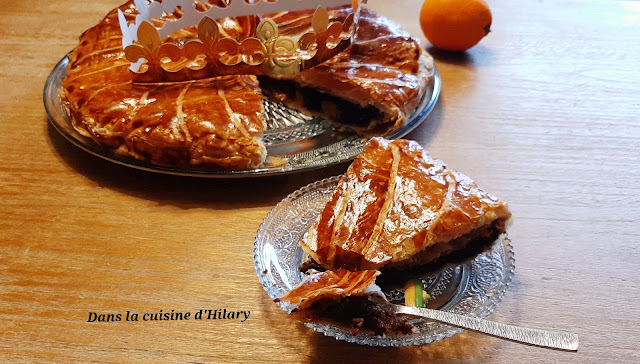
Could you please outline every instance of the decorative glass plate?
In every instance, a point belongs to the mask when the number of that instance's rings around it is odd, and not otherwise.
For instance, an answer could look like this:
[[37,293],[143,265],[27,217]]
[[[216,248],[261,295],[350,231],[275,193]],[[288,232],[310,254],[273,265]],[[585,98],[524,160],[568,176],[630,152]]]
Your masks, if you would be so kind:
[[[307,258],[298,243],[306,231],[312,224],[332,194],[340,178],[336,176],[310,184],[291,194],[278,204],[265,218],[257,233],[254,246],[254,264],[259,279],[264,288],[272,299],[278,298],[301,282],[304,276],[297,268]],[[487,317],[502,299],[513,277],[515,266],[514,254],[509,238],[503,234],[489,251],[484,252],[468,263],[455,266],[449,266],[436,273],[421,277],[425,291],[432,296],[427,307],[445,310],[474,317]],[[419,332],[408,336],[379,336],[362,333],[354,335],[349,331],[330,325],[307,323],[305,325],[328,336],[345,341],[375,346],[400,346],[421,345],[452,336],[464,330],[442,323],[421,319],[411,321]],[[404,294],[402,289],[393,289],[384,292],[388,300],[394,303],[404,304]],[[288,312],[292,308],[287,302],[278,302],[282,309]]]
[[[268,100],[264,101],[267,126],[263,137],[269,156],[281,158],[287,163],[283,166],[259,168],[252,170],[230,171],[215,171],[175,168],[156,165],[130,157],[117,155],[74,130],[67,110],[60,99],[61,83],[67,72],[68,59],[66,55],[53,69],[46,82],[43,94],[43,100],[50,122],[69,141],[85,151],[112,162],[138,169],[161,173],[205,177],[244,177],[285,174],[326,167],[353,159],[362,151],[368,140],[352,132],[344,132],[334,129],[329,121],[322,118],[312,117]],[[441,83],[438,71],[434,67],[434,75],[430,79],[425,93],[419,105],[409,119],[407,124],[386,138],[390,139],[402,138],[423,122],[434,108],[440,93]]]

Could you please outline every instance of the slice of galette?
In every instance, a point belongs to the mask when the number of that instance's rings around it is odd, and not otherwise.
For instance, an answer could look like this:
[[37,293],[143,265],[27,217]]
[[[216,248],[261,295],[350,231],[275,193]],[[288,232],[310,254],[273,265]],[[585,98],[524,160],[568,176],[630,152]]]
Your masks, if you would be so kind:
[[373,138],[361,154],[354,160],[316,221],[303,237],[300,245],[318,265],[325,269],[332,270],[342,268],[350,270],[384,269],[405,270],[454,257],[458,259],[475,255],[492,245],[503,232],[511,214],[506,204],[478,187],[469,177],[449,169],[442,161],[434,159],[416,142],[405,140],[388,141],[382,138]]

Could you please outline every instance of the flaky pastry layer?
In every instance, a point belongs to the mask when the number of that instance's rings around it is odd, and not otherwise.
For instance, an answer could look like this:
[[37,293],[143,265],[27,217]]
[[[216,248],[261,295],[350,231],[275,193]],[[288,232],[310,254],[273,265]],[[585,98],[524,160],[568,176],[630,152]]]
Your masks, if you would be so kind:
[[[379,269],[389,264],[398,266],[405,262],[416,264],[427,263],[462,247],[448,245],[447,243],[485,227],[495,226],[501,234],[504,230],[505,222],[510,216],[507,204],[500,201],[480,188],[467,176],[448,169],[442,161],[434,159],[416,142],[405,140],[390,141],[380,138],[373,138],[366,148],[352,164],[336,188],[334,193],[316,221],[303,237],[300,245],[321,267],[328,269],[344,268],[352,270]],[[418,262],[415,256],[421,257]]]

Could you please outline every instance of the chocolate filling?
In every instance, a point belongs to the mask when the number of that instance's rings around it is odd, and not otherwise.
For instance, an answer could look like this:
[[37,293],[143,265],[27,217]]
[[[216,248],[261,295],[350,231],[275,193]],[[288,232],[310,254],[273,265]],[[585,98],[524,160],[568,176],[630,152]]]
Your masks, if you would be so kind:
[[343,298],[339,301],[331,298],[324,298],[318,300],[305,309],[312,317],[310,319],[315,320],[327,320],[349,328],[354,334],[362,330],[372,332],[377,335],[388,334],[386,335],[409,334],[413,331],[413,326],[407,318],[395,315],[394,313],[385,309],[380,305],[371,301],[366,296],[349,296]]
[[396,262],[392,262],[384,266],[383,269],[388,270],[400,269],[405,270],[409,268],[418,266],[422,269],[432,267],[432,270],[444,264],[460,264],[474,258],[479,254],[491,247],[505,228],[506,219],[499,219],[492,222],[490,225],[477,228],[468,233],[447,242],[440,242],[431,247],[427,247],[407,260]]
[[346,100],[326,93],[313,88],[302,86],[295,81],[287,80],[278,80],[265,76],[257,76],[264,95],[276,101],[280,101],[294,108],[301,108],[310,113],[323,116],[332,121],[343,125],[363,128],[369,126],[374,121],[381,121],[384,117],[383,113],[377,108],[371,105],[363,106],[350,102]]
[[[401,284],[411,278],[424,276],[441,270],[446,266],[463,264],[474,259],[480,254],[490,249],[500,236],[505,230],[506,219],[498,219],[488,226],[478,228],[464,235],[450,241],[437,244],[438,249],[433,249],[427,248],[413,256],[412,258],[404,261],[389,263],[380,269],[383,273],[377,278],[377,283],[385,289]],[[434,255],[441,251],[441,255]]]
[[[498,238],[505,230],[506,219],[499,219],[487,226],[481,227],[450,241],[438,243],[419,252],[409,259],[402,261],[389,263],[379,269],[384,273],[377,278],[378,285],[384,285],[404,282],[412,276],[418,276],[438,271],[448,265],[461,264],[473,259],[481,253],[491,248]],[[310,269],[322,271],[326,269],[310,258],[299,266],[300,270],[304,272]]]

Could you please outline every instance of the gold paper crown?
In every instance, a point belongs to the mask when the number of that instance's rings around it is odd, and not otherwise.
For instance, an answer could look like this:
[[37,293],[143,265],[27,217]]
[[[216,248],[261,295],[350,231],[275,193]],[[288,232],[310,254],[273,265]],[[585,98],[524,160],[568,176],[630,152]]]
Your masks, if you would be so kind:
[[[240,72],[252,74],[271,74],[294,73],[324,61],[348,46],[355,31],[354,14],[358,8],[359,0],[328,0],[311,2],[300,0],[244,0],[222,0],[228,7],[221,7],[211,4],[209,10],[200,11],[195,5],[202,5],[202,1],[186,0],[165,0],[161,3],[153,2],[149,5],[143,0],[135,0],[139,13],[134,24],[128,25],[123,14],[119,11],[120,26],[123,33],[123,46],[127,60],[132,62],[131,70],[136,82],[150,82],[190,80]],[[212,19],[278,12],[284,10],[302,10],[319,3],[335,6],[351,4],[355,11],[343,21],[331,21],[328,11],[320,5],[312,16],[312,31],[296,39],[286,36],[280,36],[277,24],[271,18],[265,18],[256,26],[255,37],[236,39],[222,35],[217,22]],[[177,31],[190,27],[197,24],[197,38],[180,44],[163,39]],[[176,19],[167,21],[158,29],[151,23],[152,19],[160,19],[163,14],[173,14],[178,12],[180,16]]]

